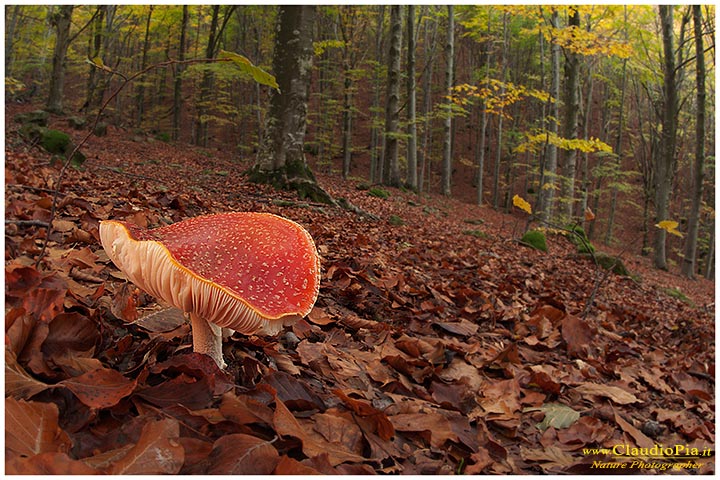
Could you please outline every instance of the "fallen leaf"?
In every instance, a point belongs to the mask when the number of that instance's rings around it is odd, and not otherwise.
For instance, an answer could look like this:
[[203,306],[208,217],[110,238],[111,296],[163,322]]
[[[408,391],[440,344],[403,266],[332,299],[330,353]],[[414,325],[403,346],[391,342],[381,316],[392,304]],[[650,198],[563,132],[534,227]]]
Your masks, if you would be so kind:
[[582,394],[600,396],[608,398],[615,403],[623,405],[634,403],[642,403],[642,401],[632,394],[621,388],[609,385],[602,385],[589,382],[585,382],[575,387],[575,391]]
[[91,467],[81,461],[70,458],[66,453],[58,452],[47,452],[29,457],[15,457],[11,459],[6,458],[5,471],[5,475],[33,475],[37,476],[58,475],[100,475],[102,472]]
[[439,413],[417,413],[413,414],[400,414],[389,417],[396,431],[411,432],[423,432],[432,447],[439,448],[443,446],[448,440],[458,441],[458,437],[453,430],[451,425],[447,418]]
[[71,441],[67,434],[58,425],[59,415],[58,407],[53,403],[45,403],[5,398],[5,446],[6,452],[12,452],[19,455],[30,456],[47,452],[68,452],[71,446]]
[[209,467],[207,473],[211,475],[269,475],[274,471],[279,461],[279,455],[277,451],[269,441],[245,434],[230,434],[222,437],[215,442],[208,458]]
[[274,417],[274,424],[276,432],[280,435],[288,435],[300,439],[302,445],[303,453],[310,458],[323,454],[327,454],[329,463],[334,466],[345,462],[361,462],[365,460],[362,456],[356,454],[348,451],[341,445],[317,442],[307,434],[297,420],[287,408],[282,401],[276,398],[276,405]]
[[630,435],[636,443],[638,447],[645,448],[650,448],[654,446],[655,442],[644,434],[641,431],[625,420],[614,410],[614,415],[615,421],[622,429],[624,431]]
[[114,462],[108,473],[116,475],[125,475],[142,474],[146,475],[163,474],[175,475],[179,472],[184,462],[184,450],[179,441],[179,423],[174,419],[164,419],[155,421],[149,421],[143,426],[140,438],[136,444],[129,449],[123,457]]
[[538,449],[531,449],[520,445],[520,452],[523,459],[529,462],[538,462],[544,471],[561,469],[575,464],[577,461],[572,455],[555,446],[548,446],[542,450]]
[[29,374],[19,365],[15,356],[6,345],[5,356],[5,394],[16,399],[27,399],[47,389],[51,386],[34,378]]
[[275,475],[320,475],[320,472],[315,469],[285,455],[283,455],[279,460],[273,473]]
[[375,427],[374,431],[382,439],[386,441],[390,440],[394,434],[393,424],[389,420],[385,413],[377,409],[368,403],[360,400],[353,399],[339,389],[336,389],[332,392],[341,399],[345,405],[358,415],[368,418]]
[[562,337],[566,344],[568,355],[571,357],[587,358],[588,353],[596,334],[596,330],[591,327],[589,323],[573,315],[566,315],[562,320],[561,329]]
[[134,390],[136,386],[136,381],[131,381],[118,372],[114,370],[106,368],[101,368],[86,373],[82,375],[65,380],[58,384],[67,388],[80,399],[81,402],[91,408],[104,408],[111,407],[119,403],[121,399],[131,394]]
[[542,422],[536,425],[539,430],[544,431],[550,427],[557,429],[562,429],[567,428],[574,423],[580,418],[580,413],[565,405],[557,403],[549,403],[540,407],[534,408],[527,408],[523,410],[523,412],[540,411],[544,413],[545,417]]

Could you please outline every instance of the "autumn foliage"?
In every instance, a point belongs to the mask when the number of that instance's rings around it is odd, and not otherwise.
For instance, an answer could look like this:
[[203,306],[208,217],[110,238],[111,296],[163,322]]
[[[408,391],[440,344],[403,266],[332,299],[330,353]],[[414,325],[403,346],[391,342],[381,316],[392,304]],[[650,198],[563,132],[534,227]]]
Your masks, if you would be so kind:
[[[330,177],[318,177],[332,195],[349,199],[359,211],[298,202],[292,195],[245,182],[226,152],[133,139],[113,128],[105,138],[91,138],[84,150],[89,159],[83,171],[69,170],[49,239],[47,226],[58,171],[43,153],[20,140],[11,127],[6,144],[6,238],[5,466],[7,474],[482,474],[593,473],[593,461],[607,457],[582,453],[584,449],[626,444],[639,447],[680,444],[702,448],[714,445],[714,339],[712,284],[702,282],[687,302],[664,293],[679,280],[664,273],[650,275],[639,259],[628,259],[641,278],[608,276],[561,235],[551,235],[547,255],[517,244],[514,227],[528,215],[518,210],[515,218],[435,197],[422,198],[393,189],[385,200]],[[273,212],[291,218],[309,229],[323,259],[319,302],[309,316],[277,338],[235,335],[225,342],[226,371],[220,371],[210,358],[191,352],[190,327],[177,312],[162,310],[153,299],[126,282],[98,244],[98,221],[112,217],[151,227],[201,214],[232,210]],[[467,221],[476,222],[485,235],[466,235]],[[49,247],[38,267],[34,264],[46,239]],[[711,458],[696,471],[714,473]],[[403,219],[403,225],[389,223],[391,214]]]

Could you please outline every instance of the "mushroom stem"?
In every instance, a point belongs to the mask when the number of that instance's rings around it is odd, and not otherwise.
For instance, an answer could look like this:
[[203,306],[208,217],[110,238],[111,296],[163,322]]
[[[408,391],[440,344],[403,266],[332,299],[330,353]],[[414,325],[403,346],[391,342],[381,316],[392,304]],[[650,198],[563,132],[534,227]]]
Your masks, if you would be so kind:
[[190,313],[193,341],[193,351],[205,354],[211,357],[216,363],[220,369],[224,369],[226,365],[223,358],[222,347],[222,328],[205,320],[194,313]]

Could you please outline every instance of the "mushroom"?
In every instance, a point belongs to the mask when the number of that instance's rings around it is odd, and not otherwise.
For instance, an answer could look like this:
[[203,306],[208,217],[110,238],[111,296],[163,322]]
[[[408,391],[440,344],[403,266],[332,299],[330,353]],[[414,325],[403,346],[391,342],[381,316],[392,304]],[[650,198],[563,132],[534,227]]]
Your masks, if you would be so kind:
[[257,334],[274,335],[310,312],[318,296],[320,279],[320,265],[316,247],[309,233],[297,223],[273,214],[245,212],[233,212],[195,217],[164,227],[148,230],[126,222],[111,220],[101,221],[99,229],[102,245],[112,261],[136,286],[189,314],[192,328],[194,351],[210,355],[221,369],[225,367],[222,352],[222,326],[246,335]]

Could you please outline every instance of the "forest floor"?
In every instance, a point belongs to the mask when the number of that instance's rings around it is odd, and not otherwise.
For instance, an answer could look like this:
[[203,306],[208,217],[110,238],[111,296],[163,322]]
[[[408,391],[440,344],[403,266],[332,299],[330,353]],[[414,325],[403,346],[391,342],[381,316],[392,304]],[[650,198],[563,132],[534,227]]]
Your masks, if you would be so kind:
[[[633,276],[608,275],[561,235],[549,235],[547,254],[518,244],[526,220],[523,211],[512,216],[432,195],[422,197],[393,188],[384,200],[356,188],[361,180],[343,181],[336,176],[318,175],[319,181],[335,198],[345,198],[369,215],[300,201],[294,195],[247,183],[231,152],[163,142],[110,127],[107,137],[90,137],[82,170],[68,169],[58,197],[58,208],[43,260],[34,266],[44,244],[59,167],[51,165],[49,155],[21,140],[6,108],[5,212],[6,302],[6,473],[355,474],[481,474],[714,472],[715,406],[714,283],[653,270],[647,259],[625,252],[621,257]],[[320,295],[312,314],[276,338],[234,335],[223,344],[228,368],[222,372],[206,357],[192,353],[189,325],[128,284],[100,247],[98,221],[112,217],[151,227],[198,215],[227,211],[261,211],[284,215],[308,228],[323,259]],[[68,132],[64,118],[53,117],[54,125]]]

